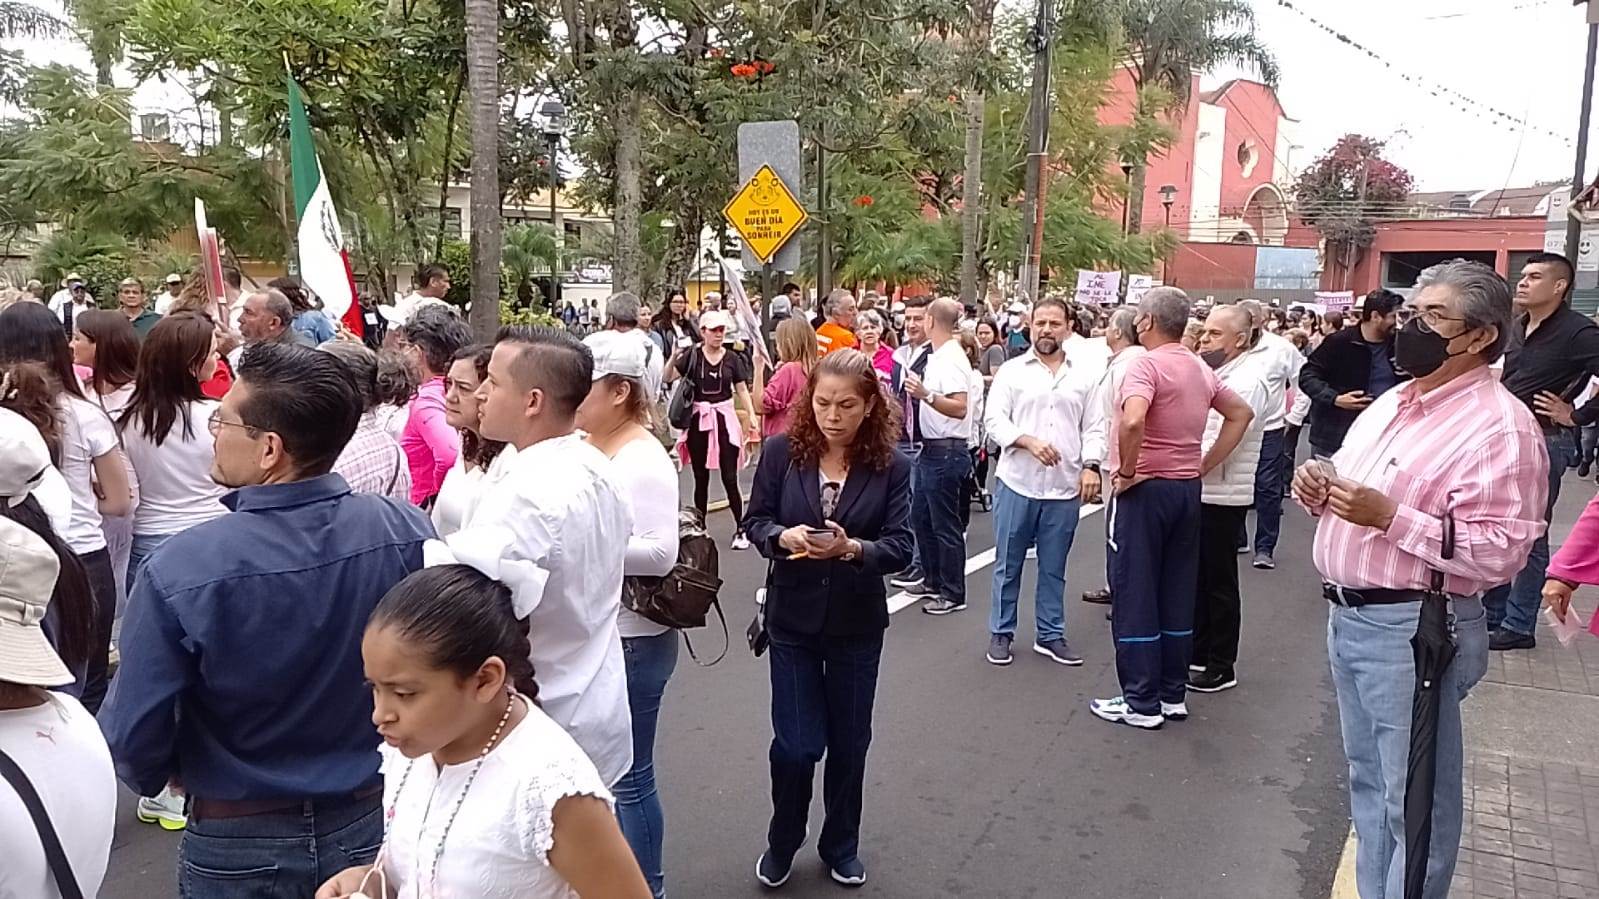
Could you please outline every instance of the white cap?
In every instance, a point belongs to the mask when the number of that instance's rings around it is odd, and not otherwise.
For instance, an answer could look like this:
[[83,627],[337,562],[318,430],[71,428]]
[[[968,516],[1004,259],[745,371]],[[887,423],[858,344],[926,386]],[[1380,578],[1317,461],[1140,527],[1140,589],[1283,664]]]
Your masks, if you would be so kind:
[[711,310],[703,313],[699,320],[699,328],[708,330],[721,329],[732,330],[732,319],[724,310]]
[[31,495],[37,499],[58,533],[64,531],[70,518],[71,498],[66,482],[51,462],[45,441],[31,422],[10,409],[0,409],[0,501],[13,508]]
[[1008,311],[1012,313],[1024,313],[1028,310],[1026,304],[1021,301],[1016,301],[1010,304]]
[[165,284],[180,284],[183,282],[183,278],[181,274],[175,272],[167,275],[165,279]]
[[593,357],[593,381],[608,375],[616,375],[641,380],[645,377],[647,365],[647,350],[642,341],[650,339],[639,332],[624,333],[610,330],[590,334],[583,342],[591,349]]
[[57,687],[72,683],[74,678],[48,640],[41,626],[59,574],[60,560],[45,539],[11,519],[0,518],[0,681],[44,687]]

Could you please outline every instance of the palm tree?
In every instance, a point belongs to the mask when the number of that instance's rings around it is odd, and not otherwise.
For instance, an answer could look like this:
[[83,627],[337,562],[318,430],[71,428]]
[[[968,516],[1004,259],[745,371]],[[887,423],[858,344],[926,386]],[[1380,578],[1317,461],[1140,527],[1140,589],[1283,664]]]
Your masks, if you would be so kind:
[[499,326],[499,301],[502,246],[502,227],[498,162],[498,139],[500,115],[498,68],[498,0],[465,0],[466,52],[472,140],[470,204],[471,212],[471,292],[473,299],[468,317],[478,340],[490,340]]
[[[1188,102],[1193,75],[1205,73],[1220,65],[1236,65],[1256,72],[1267,85],[1276,87],[1280,72],[1273,53],[1255,33],[1255,17],[1248,0],[1123,0],[1121,17],[1130,57],[1125,63],[1138,91],[1137,117],[1183,108]],[[1141,230],[1143,199],[1146,187],[1147,159],[1133,159],[1128,194],[1128,232],[1135,234]],[[1171,98],[1165,110],[1148,109],[1146,88],[1162,88]]]
[[554,273],[559,270],[560,249],[553,227],[546,223],[527,223],[507,229],[504,238],[503,265],[512,277],[518,297],[523,305],[530,305],[532,300],[532,279],[535,274]]
[[45,38],[54,37],[66,31],[68,26],[64,21],[23,0],[0,0],[0,38],[8,39],[21,38]]

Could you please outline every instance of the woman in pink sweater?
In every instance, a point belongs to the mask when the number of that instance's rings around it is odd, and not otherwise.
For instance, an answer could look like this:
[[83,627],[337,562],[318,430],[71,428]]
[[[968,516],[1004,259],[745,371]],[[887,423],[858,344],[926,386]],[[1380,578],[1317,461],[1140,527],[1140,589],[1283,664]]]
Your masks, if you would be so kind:
[[761,433],[763,439],[786,432],[792,407],[802,394],[817,360],[817,341],[814,329],[801,315],[781,322],[776,330],[776,344],[780,364],[765,386],[761,399],[759,410],[762,416]]
[[[1599,496],[1595,496],[1584,509],[1564,542],[1550,560],[1546,570],[1547,579],[1542,591],[1544,605],[1554,610],[1563,621],[1567,616],[1572,595],[1580,584],[1599,585]],[[1587,626],[1590,632],[1599,635],[1599,609]]]

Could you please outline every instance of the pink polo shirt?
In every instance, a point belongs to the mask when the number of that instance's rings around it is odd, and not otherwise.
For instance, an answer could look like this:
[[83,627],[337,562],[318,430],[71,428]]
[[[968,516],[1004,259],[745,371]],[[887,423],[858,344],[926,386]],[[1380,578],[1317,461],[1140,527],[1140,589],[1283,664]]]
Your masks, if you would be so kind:
[[1130,398],[1140,397],[1149,402],[1143,443],[1135,468],[1136,474],[1173,480],[1200,478],[1201,443],[1209,411],[1235,394],[1221,383],[1209,366],[1176,341],[1148,351],[1129,364],[1116,405],[1110,444],[1111,471],[1120,470],[1118,433],[1123,404]]

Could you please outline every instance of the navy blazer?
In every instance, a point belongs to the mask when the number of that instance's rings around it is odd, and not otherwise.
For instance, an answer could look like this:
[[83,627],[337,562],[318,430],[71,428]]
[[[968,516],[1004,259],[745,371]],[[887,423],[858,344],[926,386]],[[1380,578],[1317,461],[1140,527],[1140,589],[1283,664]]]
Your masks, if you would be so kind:
[[911,564],[913,535],[909,526],[911,463],[897,450],[888,469],[879,473],[861,465],[851,468],[831,519],[862,545],[862,555],[854,561],[805,559],[788,561],[789,552],[777,544],[782,531],[794,526],[823,527],[818,466],[791,461],[789,437],[780,434],[765,442],[754,479],[752,494],[743,524],[747,536],[762,555],[773,561],[767,601],[768,627],[804,635],[858,636],[881,632],[889,623],[884,577]]

